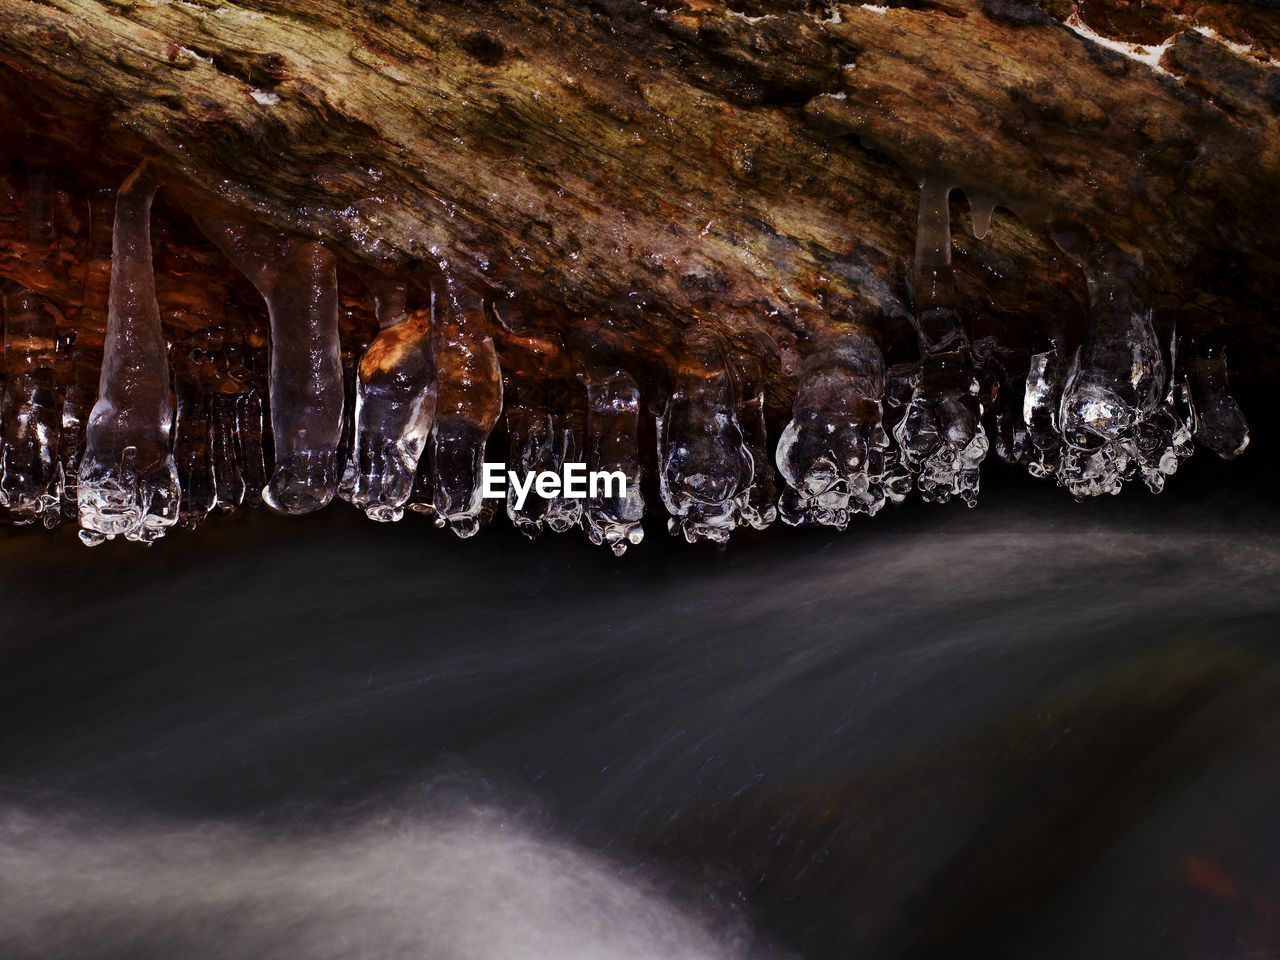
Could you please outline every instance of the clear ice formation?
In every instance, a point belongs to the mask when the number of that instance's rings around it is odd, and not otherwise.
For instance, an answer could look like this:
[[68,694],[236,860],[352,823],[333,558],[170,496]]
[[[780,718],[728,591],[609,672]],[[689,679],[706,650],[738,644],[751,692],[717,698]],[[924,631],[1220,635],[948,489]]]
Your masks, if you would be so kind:
[[927,177],[921,185],[914,271],[915,319],[922,357],[912,396],[894,435],[924,501],[945,503],[957,495],[971,507],[976,505],[979,483],[979,466],[989,446],[981,420],[983,412],[978,381],[968,339],[955,304],[949,213],[950,185]]
[[[5,380],[2,401],[0,472],[0,503],[7,506],[15,524],[41,523],[51,528],[61,521],[64,472],[61,457],[61,417],[55,380],[58,311],[54,304],[38,293],[15,284],[5,291],[3,349]],[[44,173],[31,171],[28,178],[27,220],[31,249],[37,258],[52,261],[56,242],[49,187]]]
[[447,281],[443,284],[444,296],[438,298],[431,337],[437,381],[437,409],[432,448],[432,493],[436,526],[447,526],[458,536],[465,539],[477,533],[486,515],[481,486],[486,443],[502,411],[503,391],[501,372],[494,342],[488,333],[482,298]]
[[642,524],[645,504],[640,491],[639,431],[640,393],[635,379],[623,369],[601,359],[591,359],[580,375],[586,388],[587,404],[584,444],[588,472],[621,472],[626,479],[622,492],[597,487],[585,501],[583,523],[592,544],[608,546],[615,556],[622,556],[629,546],[641,543],[644,535]]
[[883,423],[884,363],[880,349],[867,333],[855,331],[834,336],[803,358],[791,418],[778,440],[776,464],[786,483],[778,508],[784,522],[794,525],[806,522],[844,529],[853,513],[876,514],[888,500],[899,500],[898,487],[886,482],[890,440]]
[[174,454],[181,494],[178,524],[185,529],[193,529],[203,522],[216,505],[217,499],[210,453],[210,423],[207,404],[202,385],[202,373],[208,357],[208,336],[198,335],[185,336],[175,344],[172,353],[172,367],[175,384],[176,412]]
[[246,489],[238,431],[237,412],[239,393],[249,376],[243,327],[233,321],[218,332],[219,348],[212,354],[212,365],[217,386],[208,401],[210,459],[217,510],[223,512],[233,511],[245,502]]
[[1028,472],[1043,479],[1055,473],[1061,459],[1062,441],[1058,428],[1058,399],[1061,394],[1061,360],[1056,346],[1048,350],[1031,355],[1024,387],[1022,417],[1030,444],[1026,465]]
[[1184,367],[1189,393],[1195,440],[1224,459],[1233,459],[1241,455],[1250,443],[1249,427],[1230,389],[1225,350],[1219,343],[1192,341],[1185,353]]
[[1109,244],[1086,245],[1079,237],[1060,231],[1054,235],[1061,247],[1082,267],[1088,284],[1090,327],[1086,343],[1077,350],[1064,377],[1056,424],[1063,443],[1056,475],[1058,483],[1078,498],[1119,493],[1126,479],[1140,477],[1152,492],[1161,492],[1167,477],[1177,471],[1179,461],[1191,452],[1189,423],[1178,413],[1180,389],[1168,374],[1164,355],[1153,326],[1151,312],[1137,295],[1142,266]]
[[155,294],[150,235],[150,210],[157,187],[144,163],[121,185],[116,198],[108,319],[98,395],[87,424],[85,449],[80,466],[77,491],[81,540],[92,546],[117,536],[147,544],[160,537],[179,519],[180,486],[171,446],[173,412],[166,343]]
[[209,445],[215,498],[217,509],[222,512],[230,512],[244,504],[246,491],[245,481],[241,469],[238,445],[236,416],[237,396],[220,393],[216,393],[209,397],[208,412],[210,435]]
[[269,392],[274,468],[261,497],[272,508],[285,514],[306,514],[326,506],[334,496],[341,478],[337,454],[343,431],[344,394],[339,339],[339,309],[336,260],[319,242],[254,227],[246,223],[217,217],[201,217],[197,221],[204,232],[254,285],[267,304],[271,333]]
[[508,469],[517,482],[508,484],[506,512],[514,526],[532,540],[545,528],[557,533],[565,533],[582,523],[583,501],[547,486],[543,495],[527,477],[544,471],[561,474],[565,463],[579,461],[583,415],[581,404],[562,403],[570,381],[567,358],[557,335],[524,330],[507,337],[505,357],[511,355],[514,362],[503,372],[509,374],[511,384],[504,416],[508,437]]
[[0,459],[0,502],[7,506],[15,524],[39,522],[50,528],[60,522],[64,472],[59,450],[62,426],[55,381],[55,351],[56,339],[54,306],[38,294],[21,288],[8,292],[4,298],[4,364],[6,376],[3,397],[3,455]]
[[[507,408],[505,416],[509,440],[508,468],[523,484],[528,474],[546,471],[560,474],[565,463],[578,460],[578,437],[569,417],[524,405],[517,401]],[[506,505],[507,515],[517,529],[531,539],[536,538],[544,527],[556,533],[564,533],[581,523],[583,513],[582,500],[552,493],[549,487],[546,496],[539,494],[535,483],[521,500],[515,484],[509,484]]]
[[269,362],[266,338],[255,337],[254,331],[246,331],[244,354],[244,389],[235,398],[235,426],[238,460],[244,484],[244,504],[253,507],[262,503],[262,494],[271,471],[268,453],[269,437],[265,428],[264,399],[268,394],[268,378]]
[[673,388],[657,424],[658,463],[660,496],[671,516],[668,525],[671,533],[682,533],[690,544],[703,539],[724,544],[742,517],[742,502],[751,486],[754,465],[739,420],[738,390],[722,337],[703,328],[694,328],[684,336]]
[[777,518],[777,490],[775,468],[768,449],[763,368],[757,358],[740,351],[734,358],[734,366],[738,375],[739,399],[739,419],[744,443],[752,464],[750,485],[739,498],[739,509],[742,521],[758,531],[770,526]]
[[420,309],[407,314],[402,310],[399,318],[379,332],[360,360],[357,373],[353,450],[351,502],[371,519],[384,522],[401,520],[412,492],[416,470],[433,428],[437,397],[435,369],[432,351],[432,326],[430,309]]
[[[193,528],[212,512],[264,501],[283,513],[309,513],[334,497],[343,465],[342,494],[374,520],[399,520],[407,509],[429,514],[460,537],[471,537],[495,510],[481,495],[486,444],[504,408],[504,382],[489,319],[502,323],[509,471],[520,481],[585,459],[588,472],[622,474],[622,492],[591,487],[585,500],[533,484],[507,483],[506,513],[515,527],[530,537],[580,527],[618,556],[642,540],[640,388],[624,362],[591,328],[513,329],[491,304],[445,277],[427,309],[411,309],[407,284],[381,274],[365,278],[379,330],[339,344],[336,261],[320,244],[231,220],[203,217],[200,225],[267,301],[271,339],[231,302],[222,322],[166,341],[155,293],[149,218],[157,187],[144,162],[120,188],[90,195],[88,243],[67,191],[54,191],[36,170],[24,201],[0,170],[0,218],[30,271],[3,287],[3,390],[0,401],[0,501],[19,525],[77,516],[86,544],[116,537],[151,543],[175,523]],[[656,427],[657,485],[672,534],[724,544],[739,525],[766,528],[776,519],[844,528],[855,513],[871,515],[917,488],[925,501],[976,500],[989,431],[999,457],[1055,482],[1078,498],[1116,493],[1137,480],[1157,494],[1197,442],[1230,460],[1248,448],[1250,431],[1232,391],[1221,340],[1174,337],[1164,351],[1142,291],[1142,260],[1064,220],[1051,223],[1051,238],[1081,269],[1087,284],[1090,323],[1082,344],[1067,346],[1066,331],[1037,351],[969,337],[960,319],[952,270],[948,185],[928,178],[922,183],[912,283],[920,360],[886,369],[878,344],[857,325],[816,334],[799,365],[793,409],[771,458],[767,432],[761,342],[754,350],[695,324],[682,340]],[[71,333],[44,281],[76,250],[87,254],[82,302]],[[969,195],[975,237],[988,232],[995,198]],[[574,355],[566,352],[559,335],[573,337]],[[357,330],[367,314],[351,306]]]
[[65,386],[61,420],[63,469],[65,478],[63,501],[64,519],[75,520],[78,512],[76,488],[80,460],[83,453],[85,425],[96,400],[102,360],[103,338],[106,330],[111,272],[112,237],[115,196],[114,189],[93,191],[89,199],[89,246],[82,303],[68,365],[69,377]]

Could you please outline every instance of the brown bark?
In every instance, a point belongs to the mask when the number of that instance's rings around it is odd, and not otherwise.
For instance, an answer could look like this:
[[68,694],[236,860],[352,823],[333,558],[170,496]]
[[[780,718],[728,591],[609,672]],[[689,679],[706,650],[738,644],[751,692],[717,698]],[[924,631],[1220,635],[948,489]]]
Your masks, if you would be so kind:
[[[1154,304],[1186,329],[1234,323],[1252,344],[1273,343],[1269,297],[1280,267],[1275,231],[1280,193],[1280,72],[1264,60],[1275,44],[1274,22],[1261,13],[1245,54],[1196,32],[1166,3],[1136,27],[1117,5],[1084,8],[1093,21],[1142,38],[1168,22],[1180,29],[1157,71],[1084,38],[1056,21],[1073,10],[1000,0],[943,0],[887,9],[787,0],[745,2],[596,0],[465,2],[210,0],[174,3],[91,0],[0,0],[0,62],[11,71],[8,98],[73,155],[91,145],[102,163],[144,152],[184,204],[222,202],[253,218],[326,239],[351,262],[413,275],[442,266],[519,311],[589,323],[628,351],[661,364],[680,324],[705,321],[785,350],[828,325],[854,321],[875,328],[890,349],[909,342],[907,273],[914,237],[916,178],[927,171],[999,197],[1022,217],[1001,216],[983,244],[957,235],[957,279],[975,333],[1019,337],[1080,314],[1080,274],[1057,261],[1042,227],[1051,218],[1072,220],[1144,257]],[[774,398],[789,394],[778,363],[769,363]],[[1210,4],[1206,23],[1227,7]]]

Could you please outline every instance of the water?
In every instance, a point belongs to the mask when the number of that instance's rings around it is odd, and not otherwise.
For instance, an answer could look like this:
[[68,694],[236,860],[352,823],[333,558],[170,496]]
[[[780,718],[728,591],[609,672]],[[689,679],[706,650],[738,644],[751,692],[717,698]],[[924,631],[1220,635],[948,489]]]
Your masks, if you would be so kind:
[[1229,957],[1280,956],[1280,654],[1275,641],[1280,513],[1263,485],[1236,488],[1216,472],[1201,489],[1181,474],[1169,493],[1077,504],[1046,485],[994,483],[978,510],[905,505],[839,534],[782,530],[743,535],[725,554],[655,535],[619,561],[576,538],[527,542],[506,528],[460,542],[417,518],[379,526],[338,508],[304,519],[234,516],[147,551],[113,544],[86,552],[66,533],[0,539],[0,957],[25,958],[722,957]]

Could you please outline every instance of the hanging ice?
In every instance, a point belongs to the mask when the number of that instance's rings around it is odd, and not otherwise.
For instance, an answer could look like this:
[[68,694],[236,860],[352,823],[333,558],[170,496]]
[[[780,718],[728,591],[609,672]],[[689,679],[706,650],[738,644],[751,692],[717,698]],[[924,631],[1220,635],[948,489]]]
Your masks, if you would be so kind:
[[1056,346],[1052,349],[1031,355],[1024,391],[1022,416],[1027,428],[1031,451],[1027,464],[1028,472],[1037,477],[1050,476],[1059,469],[1062,451],[1062,439],[1058,429],[1057,419],[1062,387],[1061,361]]
[[642,526],[644,503],[639,487],[640,477],[638,436],[640,408],[639,388],[631,375],[621,368],[605,362],[598,365],[589,362],[582,374],[587,394],[587,408],[584,443],[588,473],[621,472],[626,481],[620,494],[616,488],[608,492],[602,484],[590,493],[584,508],[584,523],[591,542],[598,545],[607,545],[617,557],[623,555],[628,547],[642,542],[644,534]]
[[922,356],[918,380],[895,436],[908,466],[916,475],[916,484],[924,501],[946,502],[956,494],[970,506],[976,505],[979,485],[979,465],[987,453],[988,441],[981,423],[982,407],[969,341],[956,310],[948,201],[951,187],[933,178],[922,181],[914,267],[915,319]]
[[1034,456],[1034,449],[1024,417],[1026,380],[1029,363],[1028,355],[1025,351],[1003,346],[993,338],[987,337],[973,343],[973,356],[980,373],[980,393],[983,398],[983,406],[990,408],[994,422],[994,443],[996,455],[1005,462],[1026,466]]
[[61,501],[64,473],[59,452],[62,420],[57,400],[54,364],[56,338],[54,306],[32,290],[16,289],[4,296],[4,373],[2,452],[0,459],[0,502],[7,506],[15,523],[24,524],[40,521],[50,528],[61,521]]
[[446,525],[462,539],[474,535],[480,527],[484,505],[481,495],[482,466],[488,438],[502,411],[502,378],[494,342],[488,334],[483,302],[480,297],[447,281],[437,307],[432,336],[437,383],[437,417],[433,435],[432,492],[437,525]]
[[246,330],[244,354],[246,389],[235,398],[235,429],[238,459],[244,483],[244,502],[251,507],[259,505],[270,471],[270,463],[267,452],[269,438],[265,436],[263,400],[267,393],[267,371],[269,367],[266,337],[253,328]]
[[1059,483],[1077,497],[1119,493],[1126,478],[1141,476],[1154,493],[1162,490],[1165,476],[1177,469],[1179,451],[1186,448],[1176,416],[1172,414],[1164,356],[1153,327],[1151,313],[1136,293],[1142,266],[1108,243],[1092,245],[1075,233],[1056,232],[1060,245],[1083,269],[1088,286],[1090,329],[1085,345],[1077,351],[1065,377],[1057,422],[1064,444],[1057,474]]
[[[60,522],[64,475],[61,457],[61,417],[55,380],[58,311],[54,304],[39,293],[14,285],[5,291],[3,349],[5,381],[2,401],[3,415],[0,433],[0,500],[17,524],[40,522],[50,528]],[[27,214],[30,255],[45,261],[52,270],[56,244],[48,178],[41,171],[32,171],[28,177]]]
[[1213,342],[1191,342],[1184,364],[1194,419],[1194,438],[1201,444],[1225,459],[1234,459],[1243,453],[1250,443],[1249,427],[1231,391],[1225,351],[1221,344]]
[[777,519],[777,490],[774,463],[769,453],[766,418],[763,368],[755,357],[740,352],[735,355],[734,365],[738,374],[739,392],[739,416],[744,444],[751,459],[752,468],[750,486],[739,495],[739,510],[743,521],[755,529],[765,529]]
[[115,198],[113,189],[99,189],[89,197],[89,253],[85,266],[85,280],[81,311],[78,315],[62,409],[62,456],[65,481],[63,500],[65,518],[74,520],[78,512],[75,487],[85,440],[85,425],[96,398],[102,362],[103,339],[106,331],[111,269],[112,225]]
[[304,514],[322,508],[334,497],[340,478],[337,450],[342,436],[344,400],[338,330],[339,309],[335,258],[319,242],[258,228],[243,222],[214,217],[198,218],[202,230],[254,285],[267,303],[271,329],[270,376],[270,412],[275,468],[261,495],[268,505],[283,513]]
[[669,530],[682,533],[689,543],[704,539],[725,544],[739,520],[739,499],[751,485],[753,465],[739,421],[737,386],[728,365],[725,346],[720,335],[695,327],[683,339],[672,393],[657,424],[659,482],[661,498],[671,515]]
[[212,357],[213,372],[216,379],[216,390],[207,400],[209,428],[209,446],[215,496],[218,510],[229,513],[244,503],[246,491],[237,434],[237,407],[239,392],[249,378],[243,328],[233,317],[231,322],[219,332],[220,345]]
[[173,414],[166,346],[155,295],[150,236],[150,209],[157,188],[143,163],[125,182],[117,193],[108,320],[98,398],[89,417],[77,491],[82,541],[92,545],[119,535],[147,543],[161,536],[178,520],[180,496],[177,472],[171,450]]
[[532,539],[538,536],[544,526],[560,534],[580,523],[583,501],[553,492],[556,488],[548,487],[545,495],[539,492],[536,484],[526,480],[530,474],[548,473],[561,474],[565,463],[577,458],[576,436],[566,417],[543,410],[536,410],[517,402],[507,407],[505,417],[509,441],[508,470],[526,485],[522,494],[515,483],[509,484],[506,505],[507,515],[517,529]]
[[366,350],[358,366],[355,408],[352,503],[376,521],[396,521],[402,518],[412,491],[415,473],[431,432],[436,409],[436,381],[431,339],[431,310],[416,310],[381,331]]
[[806,521],[844,529],[852,513],[876,514],[892,493],[885,485],[885,453],[890,441],[883,425],[884,368],[880,349],[867,333],[849,331],[822,344],[804,359],[799,376],[791,420],[779,438],[776,454],[777,466],[787,485],[780,503],[780,514],[785,522],[795,525]]
[[580,497],[566,495],[561,485],[544,481],[543,493],[538,492],[536,474],[544,472],[562,475],[565,464],[580,462],[584,407],[581,390],[558,332],[531,318],[507,311],[494,313],[506,331],[503,341],[503,371],[507,386],[505,418],[509,440],[508,469],[517,480],[508,484],[506,508],[509,519],[527,537],[536,538],[544,527],[560,534],[580,524],[584,505]]
[[181,492],[179,523],[184,529],[193,529],[204,521],[215,505],[216,497],[210,454],[210,425],[205,395],[202,386],[202,372],[207,360],[208,336],[201,334],[188,334],[174,345],[172,364],[177,402],[175,427],[174,456]]

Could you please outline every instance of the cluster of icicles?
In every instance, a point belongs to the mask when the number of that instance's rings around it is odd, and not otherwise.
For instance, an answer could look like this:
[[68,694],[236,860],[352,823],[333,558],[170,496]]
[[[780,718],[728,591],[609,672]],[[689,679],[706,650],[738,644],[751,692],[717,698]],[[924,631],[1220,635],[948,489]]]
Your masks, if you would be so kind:
[[[88,390],[55,384],[53,311],[34,293],[10,290],[6,297],[3,465],[0,493],[15,522],[53,524],[75,517],[87,545],[118,537],[149,544],[175,525],[195,526],[212,511],[263,501],[281,513],[307,514],[339,495],[378,521],[400,520],[407,510],[428,514],[461,537],[472,536],[496,509],[480,495],[487,440],[503,415],[509,440],[508,469],[518,478],[584,461],[589,471],[621,471],[627,487],[579,499],[510,492],[506,508],[512,522],[529,536],[578,528],[619,555],[642,539],[640,388],[616,356],[586,331],[570,346],[548,331],[508,329],[502,368],[485,320],[493,308],[464,288],[445,282],[428,306],[410,310],[405,287],[390,282],[374,286],[380,331],[351,372],[354,409],[346,409],[336,263],[321,244],[232,221],[197,216],[198,225],[263,295],[270,323],[270,349],[235,330],[207,331],[167,344],[155,295],[149,213],[157,187],[143,164],[117,191],[108,255],[101,249],[89,275],[110,286],[97,396],[88,412]],[[998,454],[1082,497],[1114,492],[1137,478],[1157,493],[1196,440],[1229,458],[1248,445],[1248,429],[1231,394],[1222,352],[1199,345],[1165,354],[1133,285],[1134,265],[1112,248],[1059,239],[1088,279],[1091,320],[1088,341],[1069,357],[1052,348],[1028,358],[968,337],[954,303],[947,187],[927,180],[922,189],[914,278],[920,361],[887,369],[876,341],[863,330],[848,327],[812,344],[798,364],[794,410],[770,458],[760,363],[706,327],[688,330],[657,429],[658,484],[672,534],[724,544],[736,527],[810,523],[844,528],[854,514],[872,515],[916,489],[927,502],[977,502],[980,464],[990,447],[983,418],[990,412]],[[240,384],[236,393],[206,395],[202,381]]]

